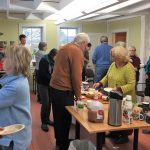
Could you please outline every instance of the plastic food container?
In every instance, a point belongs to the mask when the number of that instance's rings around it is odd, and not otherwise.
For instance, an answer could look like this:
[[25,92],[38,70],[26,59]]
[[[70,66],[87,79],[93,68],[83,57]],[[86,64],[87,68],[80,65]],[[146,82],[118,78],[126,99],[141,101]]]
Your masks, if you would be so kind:
[[90,102],[88,108],[88,121],[94,122],[96,123],[100,122],[98,123],[102,123],[104,119],[104,115],[103,104],[101,102],[93,101],[94,102]]

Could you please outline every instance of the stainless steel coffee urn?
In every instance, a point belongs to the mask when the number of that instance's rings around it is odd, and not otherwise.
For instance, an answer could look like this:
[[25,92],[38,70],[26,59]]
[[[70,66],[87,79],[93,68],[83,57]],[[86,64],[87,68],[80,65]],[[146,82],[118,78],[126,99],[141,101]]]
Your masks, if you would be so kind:
[[121,93],[118,91],[111,91],[109,95],[109,101],[108,116],[108,124],[114,126],[121,126],[122,124],[122,103],[123,97],[122,93]]

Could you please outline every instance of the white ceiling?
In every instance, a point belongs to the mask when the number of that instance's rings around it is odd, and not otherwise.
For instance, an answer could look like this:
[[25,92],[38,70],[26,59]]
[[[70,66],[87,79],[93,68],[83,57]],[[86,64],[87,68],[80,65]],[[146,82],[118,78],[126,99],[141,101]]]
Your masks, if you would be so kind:
[[[46,19],[53,20],[62,18],[60,22],[71,20],[89,20],[89,21],[115,18],[124,17],[131,17],[133,16],[146,14],[150,12],[150,0],[142,0],[133,4],[128,5],[130,6],[125,6],[122,8],[123,4],[127,2],[128,0],[118,0],[118,2],[109,5],[102,8],[99,8],[103,5],[101,4],[97,5],[97,7],[95,10],[92,4],[90,8],[88,4],[88,0],[77,0],[79,5],[78,6],[74,6],[70,11],[66,11],[68,16],[65,16],[61,15],[62,11],[63,10],[71,4],[71,3],[76,0],[0,0],[0,12],[1,12],[5,13],[7,18],[12,19],[39,19],[44,20]],[[70,14],[74,14],[74,15],[79,13],[77,11],[80,6],[87,6],[86,8],[82,8],[79,16],[77,16],[70,18],[68,17]],[[115,0],[99,0],[99,2],[104,2],[113,1]],[[116,4],[119,8],[113,8]],[[138,0],[131,0],[129,0],[132,1],[133,2]],[[92,15],[96,15],[95,17],[91,17]],[[93,0],[89,1],[90,2],[95,0]],[[81,3],[84,2],[84,4]]]

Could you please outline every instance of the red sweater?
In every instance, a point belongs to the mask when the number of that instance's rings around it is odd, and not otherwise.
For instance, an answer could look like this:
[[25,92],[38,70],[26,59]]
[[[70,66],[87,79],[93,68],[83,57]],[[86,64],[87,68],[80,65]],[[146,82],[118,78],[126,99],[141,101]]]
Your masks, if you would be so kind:
[[81,91],[82,73],[82,69],[84,61],[83,53],[81,49],[75,45],[71,43],[67,44],[58,52],[58,53],[56,57],[54,68],[50,84],[50,86],[56,89],[64,91],[70,90],[68,91],[74,91],[76,98],[80,97],[81,95]]

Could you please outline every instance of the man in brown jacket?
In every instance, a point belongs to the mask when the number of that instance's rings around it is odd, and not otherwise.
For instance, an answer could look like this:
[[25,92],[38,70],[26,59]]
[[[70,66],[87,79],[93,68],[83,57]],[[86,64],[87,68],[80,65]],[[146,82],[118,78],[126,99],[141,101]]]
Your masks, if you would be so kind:
[[54,122],[54,129],[56,141],[56,143],[59,147],[60,150],[68,150],[69,142],[69,132],[71,124],[71,116],[67,111],[64,106],[73,106],[74,104],[74,95],[77,100],[80,99],[81,93],[82,72],[82,69],[84,61],[83,51],[84,51],[86,47],[89,42],[89,38],[87,34],[85,33],[79,33],[74,39],[73,43],[69,43],[62,47],[58,53],[55,62],[55,64],[50,84],[51,88],[52,103]]

